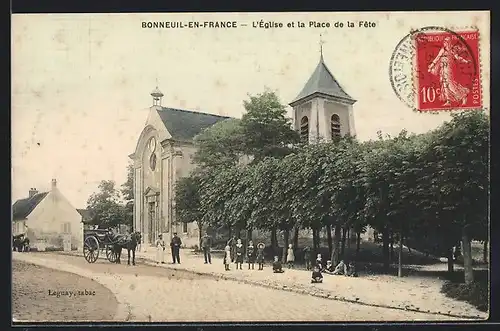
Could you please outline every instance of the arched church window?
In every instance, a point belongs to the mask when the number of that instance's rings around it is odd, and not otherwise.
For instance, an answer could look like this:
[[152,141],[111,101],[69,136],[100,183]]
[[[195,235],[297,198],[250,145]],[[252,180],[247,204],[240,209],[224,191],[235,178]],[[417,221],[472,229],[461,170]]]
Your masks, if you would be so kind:
[[302,139],[303,140],[307,142],[309,139],[309,125],[308,118],[307,116],[303,116],[300,123],[300,135]]
[[157,159],[156,154],[153,152],[150,157],[150,167],[152,171],[155,171],[156,167],[156,163]]
[[331,117],[331,135],[332,139],[335,139],[341,136],[341,132],[340,119],[338,115],[337,114],[333,114]]

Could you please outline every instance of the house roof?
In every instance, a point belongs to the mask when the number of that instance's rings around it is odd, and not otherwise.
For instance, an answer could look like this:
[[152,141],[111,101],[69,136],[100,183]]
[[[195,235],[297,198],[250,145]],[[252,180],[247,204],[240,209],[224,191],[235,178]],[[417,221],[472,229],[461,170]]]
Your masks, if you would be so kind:
[[82,220],[85,224],[86,223],[90,221],[92,217],[91,216],[91,212],[87,209],[77,209],[77,210],[80,214],[82,216]]
[[289,104],[293,104],[316,93],[318,93],[326,95],[343,99],[347,101],[354,102],[355,100],[345,92],[326,65],[323,60],[323,56],[321,56],[320,61],[317,66],[313,73],[307,82],[302,90],[294,100]]
[[47,195],[50,192],[41,192],[43,193],[38,193],[31,197],[17,200],[13,205],[12,210],[13,216],[13,220],[19,220],[26,219],[29,215],[36,207]]
[[229,117],[193,111],[172,108],[162,107],[157,110],[161,119],[168,131],[172,135],[172,139],[182,141],[190,141],[203,130],[215,124],[215,123],[231,118]]

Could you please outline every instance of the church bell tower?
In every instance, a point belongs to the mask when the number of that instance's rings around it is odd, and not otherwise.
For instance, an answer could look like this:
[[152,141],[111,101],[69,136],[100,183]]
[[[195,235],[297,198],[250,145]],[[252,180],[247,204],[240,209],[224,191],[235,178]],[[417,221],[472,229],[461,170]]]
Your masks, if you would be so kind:
[[353,105],[356,101],[345,92],[326,65],[324,61],[321,40],[320,45],[320,60],[314,71],[302,90],[298,95],[289,105],[293,108],[294,124],[295,129],[300,132],[302,138],[310,143],[314,143],[320,141],[330,141],[335,138],[347,135],[354,136],[355,134],[353,111]]

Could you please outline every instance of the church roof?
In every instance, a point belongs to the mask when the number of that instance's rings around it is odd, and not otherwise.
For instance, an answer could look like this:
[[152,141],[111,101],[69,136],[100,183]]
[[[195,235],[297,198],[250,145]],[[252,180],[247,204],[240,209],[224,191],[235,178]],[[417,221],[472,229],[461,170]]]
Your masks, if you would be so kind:
[[205,113],[186,110],[163,107],[158,109],[158,113],[162,121],[174,140],[186,141],[190,141],[203,130],[215,124],[215,123],[231,118],[229,117]]
[[36,207],[47,195],[50,192],[44,192],[36,194],[31,197],[17,200],[13,205],[12,210],[13,216],[13,220],[21,220],[26,219],[29,215]]
[[317,66],[313,73],[307,82],[302,90],[299,94],[290,104],[293,104],[316,93],[318,93],[346,100],[347,101],[354,102],[354,99],[345,92],[326,65],[323,60],[323,56],[321,56],[320,61]]

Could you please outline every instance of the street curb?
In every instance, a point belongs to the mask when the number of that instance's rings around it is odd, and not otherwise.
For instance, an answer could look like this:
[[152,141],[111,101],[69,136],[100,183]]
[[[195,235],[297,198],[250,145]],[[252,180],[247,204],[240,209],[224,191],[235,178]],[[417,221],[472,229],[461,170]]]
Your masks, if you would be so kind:
[[[90,279],[96,282],[110,290],[113,295],[118,303],[117,310],[114,317],[112,321],[129,321],[132,315],[131,312],[131,308],[129,304],[121,301],[113,290],[100,281],[98,276],[96,277],[92,277],[85,275],[86,271],[80,268],[73,266],[71,266],[72,271],[67,268],[59,268],[55,266],[51,265],[44,264],[44,261],[37,261],[34,259],[26,259],[12,254],[12,258],[22,262],[33,264],[54,270],[61,271],[73,274]],[[76,271],[78,270],[83,271],[83,274]]]
[[[216,279],[221,279],[228,280],[250,285],[256,285],[262,287],[308,295],[325,299],[350,303],[366,306],[404,311],[409,311],[418,313],[428,314],[472,320],[487,320],[489,317],[482,317],[478,315],[461,315],[457,314],[424,310],[407,306],[402,307],[371,303],[341,297],[327,293],[320,289],[315,292],[312,292],[305,289],[298,289],[289,287],[285,285],[278,285],[270,284],[260,281],[244,279],[239,279],[232,276],[229,276],[207,272],[176,268],[166,264],[159,266],[152,258],[140,257],[136,256],[136,261],[140,261],[150,266],[161,267],[165,269],[187,272],[202,276],[207,276]],[[56,252],[63,255],[67,255],[80,256],[76,254],[67,252]],[[101,257],[100,255],[99,259],[106,259],[106,257]]]

